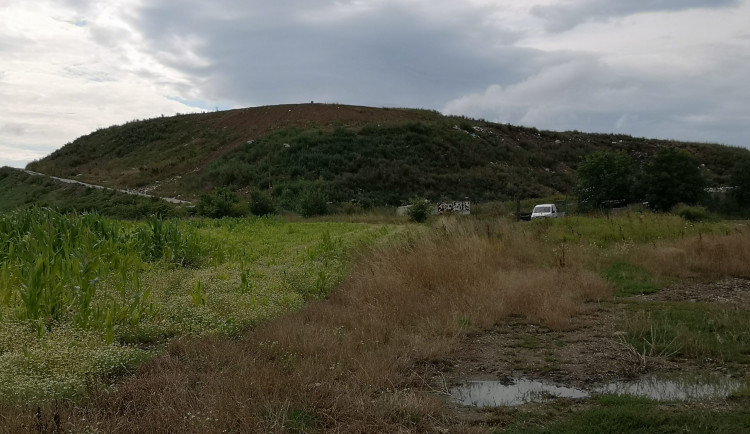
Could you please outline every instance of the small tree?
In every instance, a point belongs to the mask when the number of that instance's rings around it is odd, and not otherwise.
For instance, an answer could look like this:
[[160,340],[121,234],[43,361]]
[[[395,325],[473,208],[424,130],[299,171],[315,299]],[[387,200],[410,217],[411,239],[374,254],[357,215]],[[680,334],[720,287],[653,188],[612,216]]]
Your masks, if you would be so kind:
[[407,212],[410,220],[419,223],[425,222],[432,212],[433,206],[427,199],[421,198],[414,198],[411,202]]
[[578,182],[576,189],[579,206],[582,210],[598,209],[603,207],[607,201],[616,200],[624,200],[631,203],[633,196],[632,188],[636,170],[635,164],[630,156],[624,152],[601,151],[590,154],[579,164],[577,172]]
[[691,206],[698,203],[705,197],[705,181],[700,170],[698,161],[688,152],[674,148],[661,148],[645,166],[640,180],[641,188],[644,197],[652,207],[660,211],[668,211],[680,202]]

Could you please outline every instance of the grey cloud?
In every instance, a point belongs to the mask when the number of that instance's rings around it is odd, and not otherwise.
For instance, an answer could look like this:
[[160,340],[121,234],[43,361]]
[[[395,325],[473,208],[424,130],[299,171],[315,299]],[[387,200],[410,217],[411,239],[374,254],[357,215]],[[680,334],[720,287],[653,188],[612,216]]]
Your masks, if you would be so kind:
[[[508,86],[491,86],[482,93],[470,95],[452,101],[442,109],[447,113],[464,114],[499,122],[524,125],[553,130],[577,130],[593,132],[615,132],[638,136],[695,141],[715,142],[746,147],[750,145],[744,126],[750,122],[750,90],[738,85],[742,82],[739,75],[729,82],[718,81],[703,75],[676,81],[669,79],[648,79],[632,76],[610,67],[594,58],[571,58],[522,81]],[[724,95],[720,100],[715,95]]]
[[0,123],[0,135],[18,136],[22,136],[26,130],[27,126],[23,124],[15,123]]
[[[500,41],[478,37],[465,31],[487,25],[482,10],[469,11],[463,16],[453,18],[453,24],[438,23],[393,4],[380,9],[335,20],[310,21],[309,16],[324,14],[335,2],[324,5],[300,2],[247,7],[245,2],[226,1],[210,7],[237,12],[235,18],[185,6],[182,2],[166,2],[140,10],[135,25],[143,32],[151,48],[161,52],[161,61],[193,77],[201,86],[204,100],[231,101],[237,104],[290,102],[314,100],[393,105],[439,106],[446,100],[468,92],[477,91],[494,82],[513,82],[539,66],[537,51],[512,47],[496,48]],[[208,65],[193,65],[180,49],[176,36],[199,41],[195,54]],[[517,36],[492,29],[485,30],[494,32],[494,37],[510,41]]]
[[105,72],[97,70],[86,65],[70,65],[63,68],[64,73],[69,77],[80,78],[93,82],[103,82],[114,81],[111,75]]
[[0,34],[0,53],[5,53],[3,52],[11,53],[24,50],[29,47],[33,45],[33,43],[31,40],[27,39]]
[[735,6],[739,4],[741,0],[603,0],[582,0],[575,2],[532,7],[532,13],[537,16],[546,20],[546,27],[548,31],[556,32],[568,30],[586,22],[605,20],[609,18],[625,16],[637,13],[663,11],[677,11],[698,8],[722,8]]

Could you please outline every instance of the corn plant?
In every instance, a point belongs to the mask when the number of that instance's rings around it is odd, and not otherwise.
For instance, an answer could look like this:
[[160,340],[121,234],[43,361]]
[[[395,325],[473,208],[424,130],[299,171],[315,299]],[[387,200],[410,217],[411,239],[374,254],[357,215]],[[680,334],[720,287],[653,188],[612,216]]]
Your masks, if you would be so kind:
[[[22,320],[58,321],[69,315],[75,327],[105,329],[109,335],[118,324],[139,322],[141,318],[154,312],[149,288],[141,288],[140,279],[144,263],[155,263],[170,266],[187,264],[199,256],[199,247],[194,239],[180,231],[175,222],[165,222],[155,217],[133,230],[128,231],[124,223],[112,222],[94,214],[64,215],[46,208],[31,208],[0,217],[0,309]],[[105,297],[97,301],[97,291],[103,281],[111,279],[118,274],[119,280],[115,279],[120,297]]]
[[199,307],[197,306],[205,305],[206,301],[206,296],[202,289],[202,285],[200,280],[195,282],[190,293],[192,302],[194,306]]
[[136,249],[140,251],[143,259],[148,262],[160,262],[183,266],[196,266],[200,255],[200,247],[190,234],[182,232],[175,221],[165,221],[158,217],[153,216],[147,221],[147,225],[134,232],[134,241],[136,245]]
[[254,282],[250,280],[250,271],[243,267],[242,271],[240,273],[240,285],[239,292],[242,294],[247,294],[252,292],[255,288]]

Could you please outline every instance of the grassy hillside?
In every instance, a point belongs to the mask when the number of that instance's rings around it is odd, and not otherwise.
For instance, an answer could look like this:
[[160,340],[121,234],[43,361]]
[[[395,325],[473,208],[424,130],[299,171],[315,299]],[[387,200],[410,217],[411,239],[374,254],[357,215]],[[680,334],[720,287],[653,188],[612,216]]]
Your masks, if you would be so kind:
[[201,114],[180,115],[133,122],[99,130],[68,144],[44,159],[29,164],[28,169],[52,175],[120,188],[137,188],[157,195],[193,199],[215,187],[228,186],[242,193],[272,188],[273,195],[281,204],[295,202],[304,191],[312,187],[323,190],[331,201],[345,202],[354,200],[370,204],[396,204],[415,196],[424,196],[436,200],[469,198],[476,202],[569,193],[575,183],[575,168],[582,157],[596,150],[621,149],[642,162],[662,146],[677,147],[688,150],[704,164],[703,171],[711,187],[725,185],[731,168],[740,155],[749,154],[747,149],[715,145],[644,139],[622,135],[540,131],[536,129],[449,116],[426,110],[377,108],[321,104],[304,104],[261,107]]
[[4,213],[17,208],[23,208],[33,206],[52,207],[62,212],[73,211],[82,212],[86,211],[93,212],[108,216],[130,219],[146,217],[152,214],[159,214],[163,216],[177,216],[185,213],[179,208],[161,199],[130,195],[111,190],[91,188],[76,184],[67,184],[47,177],[31,175],[21,170],[2,166],[0,170],[0,213]]

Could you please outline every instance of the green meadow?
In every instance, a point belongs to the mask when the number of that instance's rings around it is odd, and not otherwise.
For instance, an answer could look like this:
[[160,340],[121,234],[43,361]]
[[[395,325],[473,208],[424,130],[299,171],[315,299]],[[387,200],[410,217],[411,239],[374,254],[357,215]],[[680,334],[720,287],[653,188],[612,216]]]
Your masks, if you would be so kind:
[[346,273],[349,260],[358,248],[376,243],[397,231],[395,226],[348,223],[286,223],[273,218],[206,220],[163,220],[156,218],[136,223],[111,220],[92,214],[61,214],[42,207],[6,214],[0,220],[0,395],[13,402],[75,397],[93,388],[104,386],[157,353],[174,336],[214,334],[231,338],[259,321],[302,306],[305,301],[327,295]]

